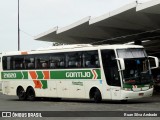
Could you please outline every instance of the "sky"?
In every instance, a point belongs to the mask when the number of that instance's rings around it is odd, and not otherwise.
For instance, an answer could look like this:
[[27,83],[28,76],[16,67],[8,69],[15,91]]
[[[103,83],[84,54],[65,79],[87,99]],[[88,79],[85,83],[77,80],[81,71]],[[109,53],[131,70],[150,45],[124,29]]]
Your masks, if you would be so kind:
[[[39,48],[52,46],[52,42],[46,42],[34,40],[34,36],[36,36],[48,30],[57,26],[60,28],[63,27],[67,26],[79,20],[88,16],[91,16],[92,18],[97,17],[114,10],[125,5],[137,1],[135,0],[19,0],[20,2],[20,50],[24,51],[27,50],[34,50]],[[17,51],[18,47],[17,42],[18,44],[18,21],[17,16],[18,12],[18,0],[0,0],[0,52],[9,51]],[[140,3],[146,2],[150,0],[139,0]]]

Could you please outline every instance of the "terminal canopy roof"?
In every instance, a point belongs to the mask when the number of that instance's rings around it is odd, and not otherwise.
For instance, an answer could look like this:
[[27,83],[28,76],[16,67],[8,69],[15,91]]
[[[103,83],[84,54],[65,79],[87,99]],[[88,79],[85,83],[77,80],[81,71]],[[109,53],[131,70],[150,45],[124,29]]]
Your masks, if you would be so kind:
[[118,9],[95,18],[91,18],[90,16],[76,22],[68,26],[61,28],[56,27],[52,29],[40,34],[35,37],[35,40],[40,40],[45,41],[62,43],[71,44],[86,44],[84,43],[91,44],[123,44],[134,41],[142,41],[142,43],[145,47],[150,53],[158,53],[160,50],[160,0],[152,0],[152,1],[145,3],[140,4],[140,3],[135,2],[122,7]]

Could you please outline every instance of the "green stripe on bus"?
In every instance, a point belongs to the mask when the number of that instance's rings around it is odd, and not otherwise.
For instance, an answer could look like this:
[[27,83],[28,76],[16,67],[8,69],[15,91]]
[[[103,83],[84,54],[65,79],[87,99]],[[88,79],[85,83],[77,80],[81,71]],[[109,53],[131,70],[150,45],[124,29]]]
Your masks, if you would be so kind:
[[40,80],[42,84],[42,88],[44,89],[48,88],[47,81],[48,80]]
[[58,71],[50,71],[50,75],[51,79],[101,79],[100,70],[98,69],[94,70],[72,70]]
[[[50,79],[101,79],[101,73],[100,69],[92,69],[88,70],[62,70],[54,71],[50,71]],[[23,71],[21,72],[2,72],[1,77],[3,79],[28,79],[29,73],[28,71]],[[36,71],[37,75],[37,79],[44,79],[44,76],[43,71]]]
[[24,79],[28,79],[28,72],[26,71],[21,72],[23,73]]
[[28,79],[28,72],[2,72],[1,77],[3,79]]
[[43,73],[41,72],[43,71],[36,71],[36,72],[38,76],[37,80],[38,79],[43,79],[44,77]]

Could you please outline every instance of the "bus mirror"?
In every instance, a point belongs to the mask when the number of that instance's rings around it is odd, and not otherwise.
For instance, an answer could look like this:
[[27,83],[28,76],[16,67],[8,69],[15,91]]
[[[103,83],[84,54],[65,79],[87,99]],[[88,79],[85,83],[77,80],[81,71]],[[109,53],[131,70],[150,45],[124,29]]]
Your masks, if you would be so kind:
[[151,56],[149,56],[147,57],[152,59],[149,59],[150,63],[151,70],[152,69],[154,69],[159,67],[159,61],[157,57]]
[[119,71],[125,70],[125,66],[124,59],[122,58],[116,58],[119,62],[120,63],[120,67]]

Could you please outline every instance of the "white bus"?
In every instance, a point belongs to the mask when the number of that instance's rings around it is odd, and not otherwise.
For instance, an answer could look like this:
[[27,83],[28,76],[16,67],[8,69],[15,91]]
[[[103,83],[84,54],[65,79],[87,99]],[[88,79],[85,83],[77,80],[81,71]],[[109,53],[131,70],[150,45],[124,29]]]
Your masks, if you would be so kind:
[[126,101],[130,99],[134,99],[152,96],[153,90],[153,83],[151,73],[151,69],[158,67],[158,58],[150,56],[150,58],[154,59],[155,65],[151,67],[149,61],[149,57],[142,46],[132,45],[98,45],[94,46],[85,44],[78,45],[68,45],[53,47],[45,49],[41,49],[33,51],[23,52],[17,51],[19,52],[2,53],[2,69],[1,78],[3,82],[2,89],[3,94],[10,95],[17,95],[20,100],[35,100],[36,97],[66,98],[70,98],[91,99],[96,102],[100,102],[102,100],[119,100]]

